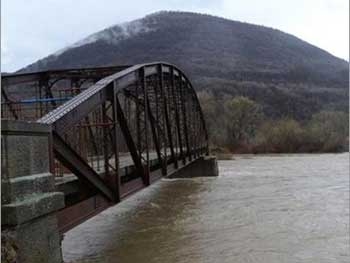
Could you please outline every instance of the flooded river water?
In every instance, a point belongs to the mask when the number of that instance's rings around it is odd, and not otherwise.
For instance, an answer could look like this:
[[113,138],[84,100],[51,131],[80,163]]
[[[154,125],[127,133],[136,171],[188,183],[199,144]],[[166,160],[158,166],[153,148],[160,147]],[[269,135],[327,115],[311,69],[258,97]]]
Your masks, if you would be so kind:
[[336,262],[350,262],[349,245],[349,154],[298,155],[234,156],[234,160],[219,161],[219,178],[164,179],[66,233],[62,244],[65,262],[176,263],[201,263],[264,262],[268,263],[299,262],[325,263]]

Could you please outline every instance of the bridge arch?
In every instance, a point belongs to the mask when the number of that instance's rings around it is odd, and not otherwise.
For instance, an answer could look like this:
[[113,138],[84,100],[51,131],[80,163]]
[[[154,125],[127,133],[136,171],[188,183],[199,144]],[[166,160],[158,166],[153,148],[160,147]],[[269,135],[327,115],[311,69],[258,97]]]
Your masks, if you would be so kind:
[[191,83],[184,73],[176,66],[162,62],[135,65],[118,72],[102,79],[81,93],[41,118],[37,122],[51,125],[53,132],[52,146],[55,158],[68,170],[78,177],[84,185],[86,195],[97,193],[101,194],[110,201],[117,202],[132,192],[151,183],[158,178],[171,172],[208,153],[208,136],[201,108],[198,99]]

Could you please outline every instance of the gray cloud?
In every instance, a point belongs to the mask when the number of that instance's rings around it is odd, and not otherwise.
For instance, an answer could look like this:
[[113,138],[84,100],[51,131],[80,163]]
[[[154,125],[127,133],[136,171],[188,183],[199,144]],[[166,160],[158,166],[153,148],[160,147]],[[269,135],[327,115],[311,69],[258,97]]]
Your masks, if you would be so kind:
[[349,5],[348,0],[297,0],[291,1],[269,0],[264,1],[256,0],[223,0],[219,1],[209,0],[204,1],[196,0],[170,0],[166,1],[156,0],[133,1],[107,0],[3,0],[1,8],[1,63],[2,71],[13,71],[50,54],[85,37],[90,34],[115,24],[139,18],[150,13],[162,10],[177,10],[207,13],[241,21],[273,27],[295,35],[338,56],[348,60],[349,54]]

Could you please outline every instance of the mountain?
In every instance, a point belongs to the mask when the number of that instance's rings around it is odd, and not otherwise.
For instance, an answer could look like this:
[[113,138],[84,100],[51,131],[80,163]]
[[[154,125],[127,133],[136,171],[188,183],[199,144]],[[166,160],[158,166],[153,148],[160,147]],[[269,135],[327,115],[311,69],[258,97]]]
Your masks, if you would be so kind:
[[294,36],[272,28],[234,21],[209,15],[186,12],[171,12],[163,11],[152,14],[140,19],[107,28],[32,64],[24,68],[19,72],[28,72],[41,70],[97,66],[134,64],[155,61],[166,61],[174,64],[182,68],[194,83],[198,91],[206,91],[219,99],[227,96],[242,95],[250,97],[262,104],[266,113],[271,116],[293,115],[297,119],[307,118],[314,112],[324,109],[348,110],[349,63],[337,57]]

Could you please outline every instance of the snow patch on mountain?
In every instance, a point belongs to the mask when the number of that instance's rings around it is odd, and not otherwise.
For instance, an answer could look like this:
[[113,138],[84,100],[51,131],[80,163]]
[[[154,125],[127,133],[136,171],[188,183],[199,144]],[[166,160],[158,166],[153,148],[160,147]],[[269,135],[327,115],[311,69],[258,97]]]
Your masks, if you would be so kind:
[[129,22],[127,22],[117,25],[111,27],[98,32],[91,35],[67,47],[60,50],[53,54],[54,56],[58,56],[70,49],[82,46],[88,44],[96,42],[101,40],[106,42],[110,44],[116,44],[120,41],[134,36],[140,34],[149,32],[154,30],[154,28],[151,28],[144,23],[143,19],[140,19]]

